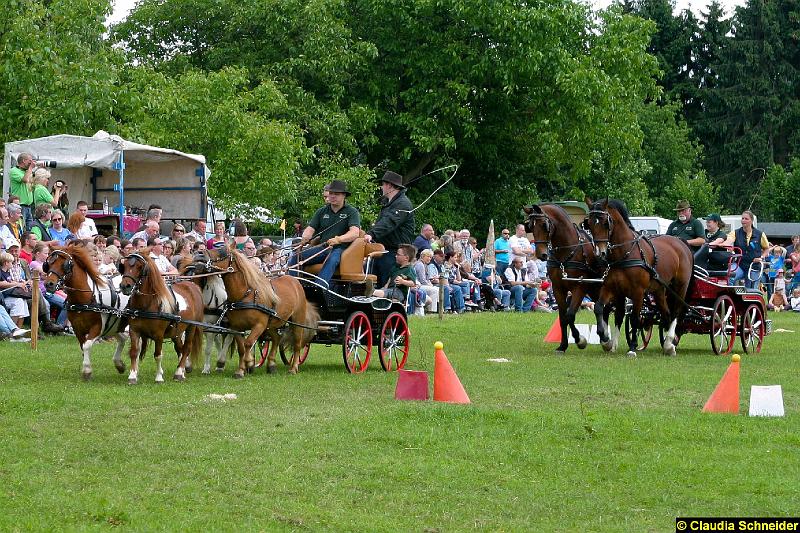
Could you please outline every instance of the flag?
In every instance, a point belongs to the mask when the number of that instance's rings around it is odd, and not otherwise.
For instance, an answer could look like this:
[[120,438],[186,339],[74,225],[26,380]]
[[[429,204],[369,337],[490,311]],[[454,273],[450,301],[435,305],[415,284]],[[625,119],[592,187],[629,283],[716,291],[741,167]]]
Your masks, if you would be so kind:
[[494,248],[495,234],[493,219],[490,222],[486,243],[485,251],[484,264],[485,268],[494,269],[496,264],[495,253]]
[[285,231],[286,227],[286,219],[282,219],[280,225],[280,230]]

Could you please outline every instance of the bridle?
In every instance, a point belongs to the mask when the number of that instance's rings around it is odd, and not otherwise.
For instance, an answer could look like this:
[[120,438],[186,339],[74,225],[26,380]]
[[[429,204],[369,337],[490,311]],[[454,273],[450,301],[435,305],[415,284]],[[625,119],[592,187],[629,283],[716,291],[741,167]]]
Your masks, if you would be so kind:
[[[584,229],[590,232],[595,243],[595,244],[602,243],[606,243],[610,249],[613,245],[609,244],[611,239],[614,228],[613,219],[607,211],[603,210],[593,209],[589,213],[583,224]],[[595,218],[594,224],[600,225],[601,224],[607,228],[606,239],[598,239],[590,229],[590,220],[593,215]]]
[[[49,275],[55,275],[57,279],[53,293],[63,288],[76,291],[86,291],[91,292],[91,290],[74,288],[66,285],[67,280],[72,276],[74,264],[72,256],[62,250],[53,250],[48,256],[43,266],[43,271]],[[54,260],[59,257],[65,258],[61,273],[55,272],[50,265],[51,260]]]
[[130,253],[125,259],[122,264],[127,263],[132,267],[137,262],[142,262],[143,267],[138,276],[135,278],[127,273],[127,268],[125,273],[122,274],[120,285],[122,289],[122,283],[126,278],[132,280],[133,285],[130,291],[129,295],[133,295],[139,291],[144,280],[148,273],[148,267],[147,262],[141,254],[137,253]]

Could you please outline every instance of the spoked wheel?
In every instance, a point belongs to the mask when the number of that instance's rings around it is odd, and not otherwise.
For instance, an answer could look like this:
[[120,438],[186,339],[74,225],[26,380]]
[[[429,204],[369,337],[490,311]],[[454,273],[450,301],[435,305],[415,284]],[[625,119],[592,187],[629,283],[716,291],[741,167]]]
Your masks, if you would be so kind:
[[730,297],[726,295],[721,295],[715,302],[711,319],[711,324],[710,337],[713,350],[715,354],[726,354],[731,351],[736,335],[737,315],[734,303]]
[[267,360],[268,356],[271,346],[271,339],[261,340],[260,338],[257,343],[257,345],[259,348],[259,355],[256,359],[255,368],[261,367]]
[[389,371],[398,370],[403,368],[407,360],[410,344],[410,334],[406,318],[400,312],[392,312],[386,319],[383,324],[380,337],[379,354],[381,365],[385,371]]
[[745,310],[742,320],[740,335],[741,343],[745,353],[759,353],[761,350],[765,333],[765,323],[762,308],[756,304],[751,304]]
[[357,311],[350,315],[345,323],[343,345],[343,359],[348,372],[353,373],[360,373],[366,370],[369,363],[373,343],[372,328],[369,319],[365,313],[361,311]]
[[[636,351],[642,351],[647,348],[653,334],[653,322],[649,320],[644,320],[640,322],[640,328],[637,334]],[[632,327],[630,321],[630,315],[626,313],[624,321],[625,335],[629,347],[632,340]]]
[[[279,349],[281,359],[285,365],[290,365],[291,361],[291,354],[286,354],[283,345]],[[306,360],[308,356],[310,349],[310,344],[304,347],[300,354],[299,359],[299,365],[302,365]]]

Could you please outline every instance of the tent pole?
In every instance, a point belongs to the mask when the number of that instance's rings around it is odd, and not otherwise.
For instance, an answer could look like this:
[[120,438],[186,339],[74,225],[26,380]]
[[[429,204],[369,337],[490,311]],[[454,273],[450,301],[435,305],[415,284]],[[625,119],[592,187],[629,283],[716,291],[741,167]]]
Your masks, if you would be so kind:
[[116,164],[119,177],[118,189],[119,193],[119,237],[122,238],[124,231],[124,218],[125,214],[124,203],[124,171],[125,167],[124,158],[124,151],[120,151],[118,163]]

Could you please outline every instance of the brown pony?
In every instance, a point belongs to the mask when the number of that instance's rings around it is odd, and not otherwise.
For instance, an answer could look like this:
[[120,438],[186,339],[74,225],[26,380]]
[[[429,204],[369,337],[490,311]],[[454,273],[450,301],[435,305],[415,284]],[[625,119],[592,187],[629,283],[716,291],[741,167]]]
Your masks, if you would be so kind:
[[[575,317],[584,296],[588,294],[595,303],[599,297],[601,284],[590,280],[601,278],[606,264],[596,256],[591,236],[574,224],[564,209],[554,204],[540,204],[522,208],[528,217],[525,223],[526,232],[533,234],[536,255],[541,260],[547,260],[548,274],[558,306],[561,335],[561,341],[556,350],[557,355],[565,352],[569,344],[567,332],[568,326],[578,349],[584,349],[587,345],[587,340],[581,335],[575,325]],[[604,319],[607,323],[611,308],[607,306]],[[589,281],[573,281],[584,277]]]
[[[298,372],[300,354],[314,336],[318,325],[319,316],[315,306],[307,301],[302,287],[297,279],[287,275],[271,278],[265,277],[250,260],[234,248],[222,247],[207,251],[209,260],[198,270],[217,271],[221,273],[231,308],[226,313],[231,329],[242,331],[251,330],[246,339],[239,336],[235,337],[240,357],[240,365],[233,377],[242,378],[252,360],[251,349],[258,339],[265,335],[271,339],[267,370],[270,374],[276,372],[275,355],[280,343],[284,348],[292,347],[292,356],[289,373],[294,374]],[[281,336],[277,331],[288,324],[286,330]]]
[[[605,322],[601,322],[604,307],[614,296],[624,296],[630,298],[633,307],[630,317],[632,331],[628,339],[629,347],[628,356],[635,356],[640,325],[641,311],[646,291],[652,294],[659,309],[662,330],[666,332],[662,348],[666,355],[675,355],[675,344],[677,320],[686,310],[685,298],[692,278],[693,264],[693,255],[688,246],[680,240],[671,236],[648,237],[638,233],[633,227],[624,204],[617,200],[605,200],[597,202],[586,201],[591,209],[585,224],[593,236],[600,257],[608,260],[610,268],[601,289],[599,299],[595,306],[595,313],[598,319],[598,334],[605,349],[610,345]],[[621,320],[624,310],[624,306],[616,306],[615,317]]]
[[125,370],[125,365],[121,359],[121,355],[127,336],[125,332],[128,320],[120,313],[93,311],[87,309],[90,308],[120,311],[126,307],[129,298],[116,292],[111,285],[98,271],[84,242],[79,240],[70,242],[65,248],[54,248],[43,265],[43,269],[47,274],[45,281],[45,289],[52,294],[62,288],[66,293],[67,314],[83,354],[82,376],[84,380],[90,380],[92,375],[91,356],[91,347],[103,337],[113,335],[117,338],[117,347],[113,359],[116,369],[122,374]]
[[162,346],[165,338],[171,338],[180,360],[173,377],[176,381],[184,381],[187,358],[191,357],[193,363],[197,362],[202,345],[202,328],[192,324],[147,315],[152,313],[170,315],[179,315],[182,319],[203,322],[203,304],[199,287],[191,282],[177,282],[169,288],[146,250],[144,254],[134,253],[126,257],[119,266],[122,279],[119,289],[125,294],[130,295],[128,310],[143,312],[149,314],[142,316],[133,316],[129,318],[131,342],[130,354],[131,366],[129,377],[129,384],[138,384],[138,360],[142,358],[146,349],[148,339],[152,339],[155,344],[154,356],[157,363],[156,383],[163,383],[162,354]]

